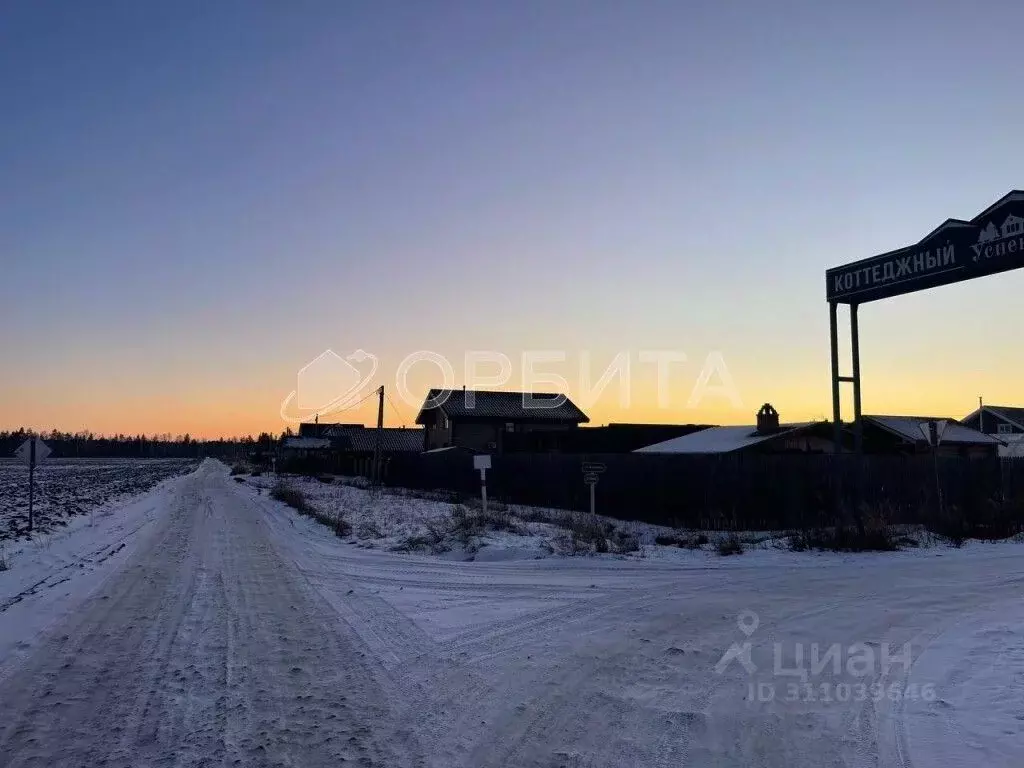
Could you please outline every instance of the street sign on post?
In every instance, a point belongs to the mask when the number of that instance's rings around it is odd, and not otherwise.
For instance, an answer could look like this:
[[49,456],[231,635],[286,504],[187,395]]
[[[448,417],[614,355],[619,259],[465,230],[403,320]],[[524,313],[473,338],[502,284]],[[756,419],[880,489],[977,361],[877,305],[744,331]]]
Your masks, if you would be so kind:
[[51,449],[39,438],[30,437],[14,452],[15,456],[29,467],[29,499],[28,522],[28,531],[32,532],[34,525],[34,472],[36,463],[43,460],[51,453]]
[[483,513],[486,515],[487,509],[486,469],[491,468],[491,455],[475,455],[473,459],[475,469],[479,470],[481,479],[481,497]]
[[26,440],[15,450],[14,455],[25,464],[31,466],[33,462],[32,455],[33,447],[35,451],[34,461],[38,462],[43,460],[51,453],[51,449],[39,438],[30,438]]
[[918,424],[919,428],[923,435],[925,440],[932,449],[936,490],[936,498],[939,514],[943,514],[944,507],[941,480],[938,464],[938,448],[949,423],[948,420],[929,420]]
[[602,463],[592,462],[584,462],[582,465],[584,483],[589,486],[590,500],[590,511],[592,515],[596,514],[596,508],[595,489],[599,479],[599,474],[606,470],[606,465]]
[[948,420],[940,420],[938,421],[930,421],[918,423],[919,428],[928,444],[933,447],[937,447],[941,442],[943,436],[948,426]]

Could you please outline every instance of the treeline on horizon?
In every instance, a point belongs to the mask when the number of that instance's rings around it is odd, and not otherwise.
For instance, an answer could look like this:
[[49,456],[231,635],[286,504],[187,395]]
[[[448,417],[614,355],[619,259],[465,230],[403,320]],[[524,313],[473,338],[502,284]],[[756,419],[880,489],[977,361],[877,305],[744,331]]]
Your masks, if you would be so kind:
[[[192,438],[189,434],[173,436],[169,433],[149,435],[98,435],[88,431],[73,433],[56,430],[38,431],[20,428],[13,431],[0,431],[0,458],[8,458],[31,435],[41,438],[52,451],[52,458],[168,458],[239,457],[272,449],[279,437],[263,431],[257,437],[249,436],[208,440]],[[289,428],[281,436],[294,434]]]

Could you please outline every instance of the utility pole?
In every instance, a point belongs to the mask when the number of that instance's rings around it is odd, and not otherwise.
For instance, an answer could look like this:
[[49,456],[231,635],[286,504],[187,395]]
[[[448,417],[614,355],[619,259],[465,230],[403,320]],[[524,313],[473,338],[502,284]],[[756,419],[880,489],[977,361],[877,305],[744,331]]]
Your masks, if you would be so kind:
[[380,460],[382,439],[385,389],[382,384],[378,389],[378,409],[377,426],[375,440],[373,466],[373,486],[379,486],[381,479],[381,469]]

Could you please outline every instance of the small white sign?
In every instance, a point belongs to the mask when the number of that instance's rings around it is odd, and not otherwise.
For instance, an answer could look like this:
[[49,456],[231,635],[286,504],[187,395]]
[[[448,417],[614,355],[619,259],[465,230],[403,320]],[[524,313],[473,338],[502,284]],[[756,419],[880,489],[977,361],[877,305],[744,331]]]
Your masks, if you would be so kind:
[[[940,443],[949,423],[948,420],[940,420],[936,422],[936,446]],[[930,426],[931,422],[923,422],[919,424],[919,428],[923,435],[926,442],[932,446],[932,441]]]
[[38,463],[45,459],[52,451],[40,438],[29,438],[19,446],[13,454],[25,464],[30,464],[31,460],[31,454],[33,439],[35,443],[35,461]]
[[477,455],[473,457],[474,469],[479,470],[491,469],[491,455]]

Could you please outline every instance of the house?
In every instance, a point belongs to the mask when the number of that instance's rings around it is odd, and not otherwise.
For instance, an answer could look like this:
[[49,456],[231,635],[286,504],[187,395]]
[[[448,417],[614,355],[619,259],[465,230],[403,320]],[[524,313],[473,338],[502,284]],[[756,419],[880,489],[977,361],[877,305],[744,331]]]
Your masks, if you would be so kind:
[[524,453],[553,452],[580,454],[605,454],[628,453],[645,446],[706,429],[711,425],[697,424],[667,424],[612,423],[602,426],[589,426],[560,433],[556,444],[547,439],[551,433],[539,432],[505,433],[505,453]]
[[758,412],[756,425],[711,427],[638,449],[634,453],[673,454],[729,454],[741,452],[758,453],[829,453],[833,451],[832,426],[829,422],[821,421],[794,423],[779,423],[779,413],[767,402]]
[[[358,455],[372,455],[376,449],[379,431],[374,427],[367,427],[361,424],[343,423],[336,424],[324,423],[300,424],[300,439],[325,440],[331,449],[338,454]],[[380,448],[382,454],[407,453],[418,453],[422,451],[423,439],[423,430],[402,428],[386,427],[379,430]]]
[[[715,427],[640,449],[637,453],[668,453],[721,454],[741,451],[755,453],[832,453],[834,448],[834,424],[826,421],[780,424],[776,410],[766,403],[758,413],[757,426]],[[926,417],[904,416],[866,415],[862,418],[863,434],[863,449],[865,454],[906,454],[929,453],[933,450],[925,436],[930,422],[942,421]],[[947,420],[939,448],[939,455],[979,457],[997,455],[1002,442],[995,437],[970,428],[952,420]],[[851,451],[854,444],[854,425],[846,424],[841,435],[843,453]]]
[[930,422],[945,422],[945,428],[940,437],[938,452],[940,456],[988,457],[998,456],[1002,441],[993,436],[951,419],[944,420],[930,417],[864,415],[862,419],[864,430],[864,452],[874,454],[906,454],[931,453],[933,449],[925,435]]
[[364,426],[359,423],[349,423],[345,424],[337,423],[322,423],[316,422],[302,423],[299,426],[299,437],[318,438],[323,437],[323,431],[329,428],[346,427],[361,428]]
[[551,450],[565,433],[590,420],[568,397],[559,394],[472,390],[430,389],[415,422],[425,427],[421,450],[457,446],[487,453],[505,453],[506,437],[513,434],[534,433],[533,441],[538,450]]
[[1001,455],[1011,457],[1024,456],[1024,408],[1018,407],[984,405],[959,421],[961,424],[989,435],[994,435],[1005,444],[1000,450]]
[[[290,453],[291,457],[317,460],[317,466],[321,471],[355,475],[372,476],[373,462],[378,440],[378,428],[350,423],[302,423],[299,430],[300,437],[287,439],[295,441],[304,441],[311,449],[301,454]],[[394,456],[420,454],[423,444],[423,430],[414,428],[380,428],[379,433],[381,460],[385,470],[390,459]],[[314,444],[318,447],[313,451]]]
[[311,456],[321,456],[327,453],[331,448],[330,440],[312,437],[292,436],[283,438],[281,445],[281,458],[305,458]]
[[360,425],[329,425],[322,433],[324,437],[330,440],[334,449],[341,453],[370,455],[375,451],[379,441],[381,455],[401,453],[418,453],[422,451],[423,437],[423,430],[388,427],[379,429]]

